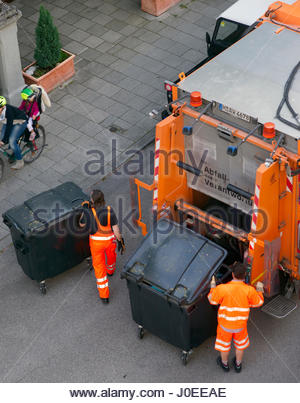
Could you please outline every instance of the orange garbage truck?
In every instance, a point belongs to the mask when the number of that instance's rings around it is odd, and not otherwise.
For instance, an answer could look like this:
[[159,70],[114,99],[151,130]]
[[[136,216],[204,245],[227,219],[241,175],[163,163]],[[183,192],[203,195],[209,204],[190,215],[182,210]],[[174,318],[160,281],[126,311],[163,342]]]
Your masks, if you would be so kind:
[[207,237],[227,250],[227,264],[233,264],[236,260],[247,264],[247,281],[254,286],[258,280],[264,282],[265,296],[271,300],[263,309],[277,317],[284,317],[297,306],[291,297],[299,292],[300,280],[300,70],[300,0],[290,4],[279,2],[273,3],[261,20],[261,25],[203,66],[172,86],[173,98],[170,115],[157,124],[156,129],[153,184],[149,185],[135,178],[139,213],[136,221],[145,236],[149,230],[143,220],[143,209],[141,199],[141,188],[153,192],[153,213],[158,221],[166,217]]

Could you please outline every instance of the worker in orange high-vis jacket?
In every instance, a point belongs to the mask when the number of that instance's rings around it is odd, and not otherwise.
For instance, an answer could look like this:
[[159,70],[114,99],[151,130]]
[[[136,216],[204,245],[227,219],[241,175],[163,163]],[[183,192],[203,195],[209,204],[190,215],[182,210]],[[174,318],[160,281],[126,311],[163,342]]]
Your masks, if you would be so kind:
[[218,323],[216,340],[215,345],[215,349],[219,351],[221,355],[217,358],[217,364],[226,372],[230,371],[228,361],[232,339],[236,350],[236,355],[233,360],[233,365],[236,372],[241,372],[242,368],[242,361],[244,350],[250,345],[247,330],[247,323],[251,307],[261,307],[264,301],[263,294],[263,283],[259,282],[256,285],[256,289],[252,286],[245,284],[245,280],[246,268],[242,263],[238,263],[233,266],[233,280],[228,283],[216,286],[214,276],[211,283],[211,289],[208,298],[209,302],[213,305],[220,305],[218,312]]
[[106,206],[103,191],[96,189],[91,192],[90,197],[91,201],[82,203],[84,207],[87,207],[83,212],[80,218],[79,223],[81,227],[87,227],[90,234],[89,238],[92,261],[96,279],[99,295],[102,302],[106,304],[109,303],[109,295],[108,276],[112,276],[114,274],[116,267],[116,240],[118,244],[118,249],[122,255],[125,250],[125,245],[118,226],[117,218],[114,211],[110,206]]

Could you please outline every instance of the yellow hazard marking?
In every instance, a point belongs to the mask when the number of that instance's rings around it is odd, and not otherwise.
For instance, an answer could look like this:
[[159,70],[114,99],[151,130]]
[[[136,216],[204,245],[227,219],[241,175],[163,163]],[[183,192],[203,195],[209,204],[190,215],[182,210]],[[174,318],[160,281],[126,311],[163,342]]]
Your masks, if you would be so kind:
[[264,275],[265,271],[264,270],[261,274],[252,281],[251,280],[251,284],[254,284],[256,282]]

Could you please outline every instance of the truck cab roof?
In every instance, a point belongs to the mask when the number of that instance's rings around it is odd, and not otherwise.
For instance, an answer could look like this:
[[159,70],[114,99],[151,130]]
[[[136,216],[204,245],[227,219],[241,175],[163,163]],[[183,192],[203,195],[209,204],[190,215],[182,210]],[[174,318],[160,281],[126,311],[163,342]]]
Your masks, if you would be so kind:
[[[239,0],[227,9],[220,15],[219,15],[218,19],[221,18],[237,22],[238,23],[250,26],[260,17],[266,12],[268,8],[273,2],[272,0]],[[284,3],[291,5],[296,1],[294,0],[284,0]]]

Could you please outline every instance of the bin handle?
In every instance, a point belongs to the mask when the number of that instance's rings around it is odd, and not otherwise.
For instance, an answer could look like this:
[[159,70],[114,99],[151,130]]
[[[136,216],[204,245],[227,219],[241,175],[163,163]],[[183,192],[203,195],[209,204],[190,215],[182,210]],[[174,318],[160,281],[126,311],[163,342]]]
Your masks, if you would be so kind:
[[86,199],[87,198],[80,197],[78,198],[76,198],[72,200],[71,201],[72,204],[75,202],[80,200],[85,201]]
[[20,250],[21,253],[25,255],[27,252],[28,254],[28,249],[22,242],[17,240],[14,244],[15,244],[16,249]]
[[[170,288],[172,289],[167,290],[166,289],[165,296],[168,302],[169,299],[176,301],[178,301],[180,306],[184,301],[186,301],[187,297],[183,297],[179,299],[170,294],[174,291],[174,288]],[[181,287],[186,289],[187,288],[183,285],[179,283],[175,286],[181,286]]]
[[18,240],[14,242],[14,245],[17,250],[18,250],[24,255],[28,253],[28,247],[27,247],[20,241]]
[[169,303],[169,300],[172,300],[178,302],[179,306],[180,305],[184,304],[182,303],[186,301],[186,297],[183,297],[179,299],[177,299],[173,296],[169,294],[165,294],[167,300]]
[[124,272],[122,272],[121,275],[121,279],[130,278],[134,281],[136,282],[134,283],[139,283],[143,282],[144,277],[141,274],[137,276],[135,275],[134,275],[128,271]]
[[[72,200],[71,199],[71,204],[73,205],[75,202],[80,200],[83,201],[86,199],[82,198],[76,198]],[[72,206],[72,209],[72,210],[76,210],[80,208]]]
[[3,221],[4,224],[10,229],[12,226],[11,222],[6,218],[4,218]]
[[3,222],[6,226],[7,224],[7,226],[9,229],[13,227],[14,226],[19,232],[23,232],[23,231],[17,223],[15,222],[12,223],[9,219],[8,221],[6,217],[5,219],[4,217]]

